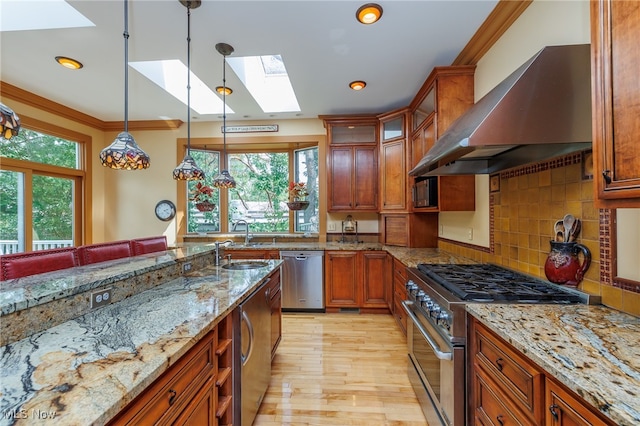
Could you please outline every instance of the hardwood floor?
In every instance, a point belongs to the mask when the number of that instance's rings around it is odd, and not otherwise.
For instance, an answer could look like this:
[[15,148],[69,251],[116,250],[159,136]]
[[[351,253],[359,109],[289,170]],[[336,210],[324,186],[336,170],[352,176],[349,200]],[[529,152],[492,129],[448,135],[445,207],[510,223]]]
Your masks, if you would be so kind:
[[391,315],[326,314],[300,314],[284,313],[282,323],[283,337],[273,362],[271,382],[254,423],[255,426],[272,425],[421,425],[427,425],[407,376],[406,341]]

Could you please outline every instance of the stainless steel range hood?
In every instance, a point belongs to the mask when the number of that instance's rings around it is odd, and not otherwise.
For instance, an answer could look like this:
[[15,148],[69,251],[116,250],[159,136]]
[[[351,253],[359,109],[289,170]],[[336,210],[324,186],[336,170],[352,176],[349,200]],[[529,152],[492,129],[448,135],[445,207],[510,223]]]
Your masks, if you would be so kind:
[[487,174],[591,148],[591,108],[590,45],[546,46],[488,93],[452,124],[409,174],[413,176],[426,176],[476,174]]

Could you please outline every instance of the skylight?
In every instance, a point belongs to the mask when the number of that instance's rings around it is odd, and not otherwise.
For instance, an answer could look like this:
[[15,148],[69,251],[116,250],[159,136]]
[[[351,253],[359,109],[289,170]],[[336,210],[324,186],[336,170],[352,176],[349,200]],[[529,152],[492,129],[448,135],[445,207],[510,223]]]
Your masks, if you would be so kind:
[[63,0],[49,0],[45,1],[41,0],[0,0],[0,31],[16,31],[84,27],[95,26],[92,22]]
[[266,55],[264,56],[238,57],[229,57],[225,59],[265,113],[290,112],[301,111],[286,71],[281,55]]
[[[143,75],[182,102],[187,106],[187,67],[179,60],[165,60],[163,61],[151,61],[129,62],[131,66]],[[223,111],[221,99],[191,71],[191,108],[198,113],[202,115],[207,114],[221,114]],[[227,113],[234,113],[227,104]]]

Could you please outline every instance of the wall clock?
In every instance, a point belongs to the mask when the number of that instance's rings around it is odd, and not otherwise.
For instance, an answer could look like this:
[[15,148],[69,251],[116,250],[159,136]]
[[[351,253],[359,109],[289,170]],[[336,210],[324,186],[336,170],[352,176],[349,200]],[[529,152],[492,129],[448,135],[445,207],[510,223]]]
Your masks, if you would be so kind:
[[162,200],[157,203],[155,209],[155,213],[158,219],[164,221],[168,221],[172,220],[175,216],[176,212],[176,208],[175,204],[171,201],[167,200]]

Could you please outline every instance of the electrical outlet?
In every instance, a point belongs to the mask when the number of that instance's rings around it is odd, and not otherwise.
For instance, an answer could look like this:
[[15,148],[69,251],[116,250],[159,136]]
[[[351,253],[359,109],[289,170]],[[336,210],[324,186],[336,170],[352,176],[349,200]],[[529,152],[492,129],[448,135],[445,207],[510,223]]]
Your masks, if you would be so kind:
[[112,291],[112,288],[102,289],[91,293],[91,309],[107,305],[107,304],[111,303],[112,299],[111,294],[112,296]]
[[336,224],[334,223],[328,223],[328,231],[335,231],[336,229]]
[[185,273],[191,271],[192,267],[192,266],[191,262],[184,262],[182,265],[182,273]]
[[468,228],[468,240],[473,240],[473,228]]
[[440,236],[444,235],[444,225],[440,225],[439,229],[440,233]]

